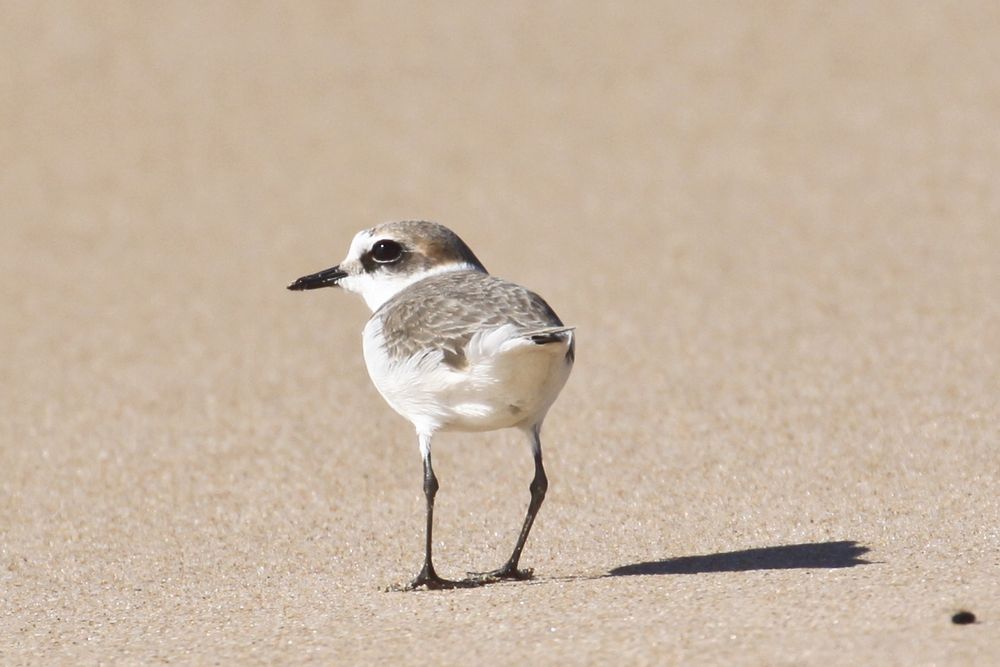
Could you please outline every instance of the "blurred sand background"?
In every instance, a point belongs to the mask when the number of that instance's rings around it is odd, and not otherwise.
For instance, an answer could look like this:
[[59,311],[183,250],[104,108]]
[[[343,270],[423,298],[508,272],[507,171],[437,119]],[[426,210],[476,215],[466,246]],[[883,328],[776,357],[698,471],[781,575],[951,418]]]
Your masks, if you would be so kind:
[[[420,664],[996,664],[1000,659],[1000,8],[990,2],[720,3],[146,3],[22,1],[0,3],[0,662],[7,664]],[[420,566],[423,511],[419,456],[411,427],[384,405],[367,378],[359,348],[365,305],[337,290],[289,294],[287,281],[339,262],[356,230],[398,217],[435,219],[456,228],[493,272],[535,288],[579,331],[577,369],[546,423],[545,450],[551,486],[523,559],[535,581],[448,592],[385,593]],[[436,564],[445,577],[497,566],[509,553],[528,499],[531,457],[515,433],[439,437]],[[978,625],[952,625],[959,608],[977,613]]]

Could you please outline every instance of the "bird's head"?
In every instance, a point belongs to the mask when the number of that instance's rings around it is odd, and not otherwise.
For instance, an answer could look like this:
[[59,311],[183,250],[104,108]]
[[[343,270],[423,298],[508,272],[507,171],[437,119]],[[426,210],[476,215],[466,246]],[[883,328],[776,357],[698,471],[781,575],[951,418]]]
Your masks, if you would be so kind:
[[424,221],[402,221],[385,223],[356,234],[345,259],[337,266],[299,278],[287,287],[291,290],[305,290],[334,286],[360,294],[373,312],[383,304],[405,288],[429,276],[448,271],[467,270],[486,272],[485,268],[467,245],[454,232],[440,224]]

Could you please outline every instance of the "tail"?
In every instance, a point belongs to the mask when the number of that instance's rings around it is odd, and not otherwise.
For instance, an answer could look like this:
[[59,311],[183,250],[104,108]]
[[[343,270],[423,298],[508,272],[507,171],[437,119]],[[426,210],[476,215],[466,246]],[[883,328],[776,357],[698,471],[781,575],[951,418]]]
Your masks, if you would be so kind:
[[521,332],[520,336],[529,340],[538,345],[542,345],[560,342],[565,342],[572,339],[572,333],[576,327],[570,327],[562,326],[560,327],[551,327],[529,331]]
[[536,345],[545,345],[555,343],[564,343],[568,344],[566,352],[566,361],[571,365],[575,360],[575,340],[574,333],[575,327],[560,326],[525,332],[521,335]]
[[534,349],[538,353],[541,348],[550,353],[555,353],[559,347],[566,346],[566,355],[571,362],[574,357],[574,327],[559,326],[520,330],[513,324],[506,324],[497,328],[475,334],[464,349],[470,363],[488,359],[497,355],[516,354]]

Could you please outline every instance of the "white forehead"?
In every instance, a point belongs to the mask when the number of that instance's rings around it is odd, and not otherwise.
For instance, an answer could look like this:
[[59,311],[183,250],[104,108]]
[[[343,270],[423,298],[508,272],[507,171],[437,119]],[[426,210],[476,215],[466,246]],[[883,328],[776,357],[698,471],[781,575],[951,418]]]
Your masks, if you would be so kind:
[[351,243],[347,257],[344,261],[359,260],[363,254],[369,250],[373,241],[373,235],[371,229],[359,231],[354,237]]

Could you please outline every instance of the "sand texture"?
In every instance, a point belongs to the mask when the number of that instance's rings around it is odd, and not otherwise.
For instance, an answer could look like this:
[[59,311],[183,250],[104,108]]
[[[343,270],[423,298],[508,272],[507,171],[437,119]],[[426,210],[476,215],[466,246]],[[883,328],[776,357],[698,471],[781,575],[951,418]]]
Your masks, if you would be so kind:
[[[992,2],[700,3],[36,2],[0,2],[0,663],[5,664],[477,664],[1000,665],[1000,7]],[[577,365],[542,434],[550,488],[523,558],[537,578],[472,590],[392,594],[383,588],[414,576],[422,555],[423,505],[419,454],[412,428],[385,405],[366,376],[359,338],[368,313],[361,299],[339,291],[287,292],[288,281],[339,262],[356,230],[401,217],[437,219],[458,231],[492,272],[539,291],[577,331]],[[437,438],[436,565],[444,577],[497,567],[512,547],[529,496],[531,454],[515,432]],[[980,620],[960,627],[950,619],[963,608]]]

